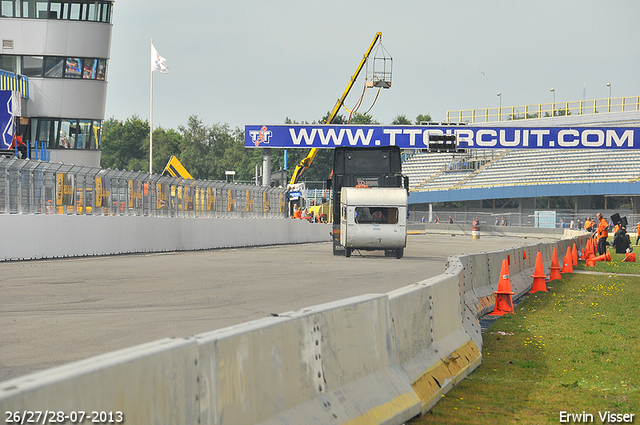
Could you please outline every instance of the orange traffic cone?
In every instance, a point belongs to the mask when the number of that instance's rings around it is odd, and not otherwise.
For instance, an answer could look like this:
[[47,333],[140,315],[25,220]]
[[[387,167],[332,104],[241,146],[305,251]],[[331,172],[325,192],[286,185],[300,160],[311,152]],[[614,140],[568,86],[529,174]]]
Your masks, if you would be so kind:
[[561,272],[562,273],[573,273],[573,269],[572,264],[573,263],[572,258],[571,248],[567,247],[567,252],[564,258],[563,265]]
[[587,259],[594,255],[594,249],[593,242],[591,238],[590,237],[587,241],[587,247],[585,253],[585,255]]
[[594,262],[603,261],[611,261],[611,257],[608,251],[606,253],[594,258],[593,259]]
[[536,263],[535,268],[534,275],[532,275],[533,279],[532,287],[530,292],[533,293],[538,291],[542,291],[547,292],[546,283],[547,276],[544,275],[544,268],[543,263],[542,256],[541,252],[538,252],[536,258]]
[[574,242],[571,254],[572,256],[572,265],[577,267],[578,263],[577,246]]
[[586,265],[589,267],[595,267],[595,263],[596,263],[594,260],[595,257],[590,257],[590,258],[586,260]]
[[580,260],[586,260],[585,250],[586,249],[582,248],[581,253]]
[[559,264],[556,247],[554,245],[553,250],[552,261],[550,269],[550,274],[549,281],[557,280],[561,280],[562,279],[560,269],[561,271],[561,268]]
[[493,312],[488,315],[503,315],[506,313],[514,313],[512,298],[513,292],[511,292],[511,287],[509,273],[508,260],[504,258],[502,265],[497,291],[494,291],[494,294],[497,294],[495,307]]
[[523,259],[525,259],[526,261],[527,257],[526,250],[525,252],[523,249]]

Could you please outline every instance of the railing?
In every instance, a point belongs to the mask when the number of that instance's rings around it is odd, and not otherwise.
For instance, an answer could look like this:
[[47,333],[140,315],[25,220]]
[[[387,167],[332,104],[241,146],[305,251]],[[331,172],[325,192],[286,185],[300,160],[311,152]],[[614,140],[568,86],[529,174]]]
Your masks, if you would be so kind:
[[532,119],[559,116],[636,111],[640,110],[640,96],[625,97],[563,102],[558,102],[539,104],[477,109],[455,110],[447,111],[447,121],[457,123],[474,123],[517,120],[522,119]]
[[138,172],[124,171],[20,159],[0,157],[0,214],[57,214],[78,215],[184,217],[254,217],[271,218],[286,217],[286,189],[230,183],[215,181],[191,180]]
[[17,91],[21,93],[22,98],[29,99],[29,82],[28,78],[24,76],[18,75],[14,73],[0,69],[0,90]]

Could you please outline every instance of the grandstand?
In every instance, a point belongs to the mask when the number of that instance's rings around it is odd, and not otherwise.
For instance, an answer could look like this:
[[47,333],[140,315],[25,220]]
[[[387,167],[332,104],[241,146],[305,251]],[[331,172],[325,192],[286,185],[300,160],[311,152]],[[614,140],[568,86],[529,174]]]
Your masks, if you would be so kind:
[[640,180],[640,152],[632,151],[573,150],[564,151],[536,149],[528,150],[498,151],[493,159],[488,159],[482,166],[475,170],[469,169],[463,170],[455,169],[456,164],[469,160],[464,154],[449,155],[433,153],[418,153],[404,163],[403,172],[410,177],[410,189],[417,191],[426,191],[503,186],[513,186],[539,184],[613,182],[625,182]]
[[[539,197],[566,196],[585,197],[593,195],[616,196],[629,196],[633,198],[634,214],[640,210],[640,150],[515,149],[511,150],[488,150],[478,149],[460,153],[430,153],[418,150],[407,156],[403,164],[403,173],[409,177],[411,194],[409,203],[425,205],[438,202],[486,200],[491,199],[518,199]],[[526,126],[640,126],[640,111],[631,111],[555,117],[527,120]],[[523,124],[521,120],[500,122],[503,126],[517,126]],[[576,199],[576,213],[579,207]]]

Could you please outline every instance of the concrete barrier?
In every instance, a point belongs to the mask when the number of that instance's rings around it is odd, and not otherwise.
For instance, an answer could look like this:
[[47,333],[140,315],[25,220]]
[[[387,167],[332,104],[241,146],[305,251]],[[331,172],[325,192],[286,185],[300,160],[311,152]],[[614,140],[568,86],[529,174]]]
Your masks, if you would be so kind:
[[149,252],[159,252],[283,244],[330,241],[331,226],[327,224],[313,224],[303,220],[256,218],[172,218],[129,216],[43,215],[0,214],[0,229],[2,240],[11,242],[0,244],[0,261],[7,260],[34,259]]
[[580,249],[587,238],[577,237],[495,252],[450,258],[444,274],[385,294],[370,294],[294,311],[184,339],[168,339],[123,350],[0,383],[0,412],[55,409],[68,412],[76,410],[122,411],[128,423],[241,424],[333,423],[342,424],[402,424],[410,418],[427,411],[448,391],[481,364],[482,340],[478,318],[493,309],[502,261],[507,258],[511,261],[510,276],[513,291],[521,295],[530,290],[536,252],[541,251],[545,264],[550,264],[554,245],[560,258],[575,241]]
[[384,295],[367,295],[281,314],[276,318],[270,318],[197,336],[202,366],[201,391],[202,423],[214,424],[339,423],[383,423],[391,419],[406,421],[420,413],[419,399],[395,364],[394,350],[389,340],[391,332],[388,311],[388,298]]
[[[485,236],[520,237],[537,237],[562,238],[565,233],[569,229],[543,228],[539,228],[527,226],[496,226],[485,224],[478,225],[480,229],[480,237]],[[472,234],[472,224],[466,224],[428,223],[413,223],[408,225],[408,231],[423,233],[465,235],[471,238]],[[574,235],[567,234],[569,238]]]
[[[192,339],[167,339],[157,341],[106,354],[0,383],[0,409],[6,421],[6,412],[19,412],[20,418],[16,423],[36,423],[35,416],[27,416],[23,421],[24,412],[40,412],[39,423],[66,422],[57,418],[57,411],[68,415],[72,412],[80,412],[78,418],[85,417],[88,424],[97,415],[96,423],[109,423],[99,418],[102,411],[113,424],[121,417],[128,424],[197,424],[199,400],[198,381],[199,372],[197,343]],[[76,419],[75,423],[83,423]]]

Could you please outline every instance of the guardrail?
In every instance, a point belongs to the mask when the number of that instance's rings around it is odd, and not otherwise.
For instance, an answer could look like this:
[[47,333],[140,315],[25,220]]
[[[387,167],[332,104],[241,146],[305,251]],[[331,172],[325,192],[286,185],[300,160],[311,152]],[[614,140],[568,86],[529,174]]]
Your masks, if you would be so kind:
[[191,180],[138,172],[124,171],[20,159],[0,157],[0,214],[39,214],[174,217],[208,218],[213,217],[256,217],[273,218],[286,217],[286,189],[212,181]]
[[493,122],[507,120],[533,119],[560,116],[618,112],[636,111],[640,110],[640,95],[631,97],[624,97],[562,102],[488,108],[457,110],[447,111],[446,118],[448,122],[457,123],[472,123]]
[[32,412],[56,411],[68,415],[80,411],[98,415],[121,414],[127,423],[181,424],[362,423],[399,424],[430,409],[441,397],[481,363],[482,340],[478,318],[493,308],[502,261],[509,258],[512,290],[519,297],[531,287],[536,252],[541,252],[545,266],[549,266],[554,245],[562,253],[575,242],[581,248],[587,237],[579,237],[495,252],[450,258],[444,274],[386,294],[371,294],[289,312],[188,338],[165,339],[58,367],[0,383],[0,412],[17,412],[18,418]]

